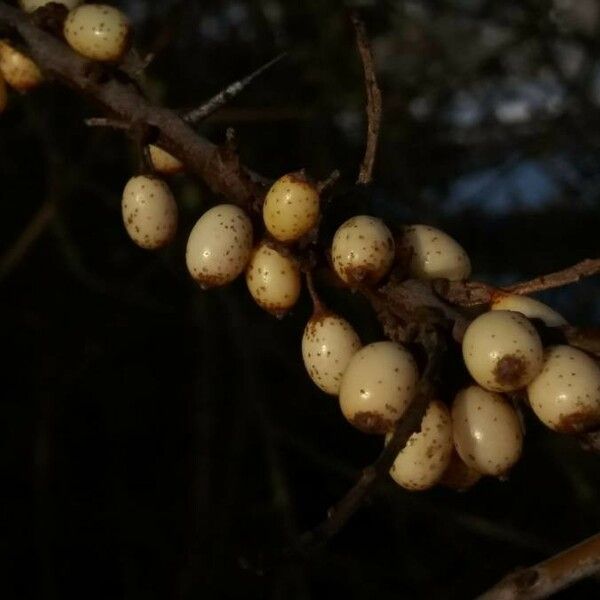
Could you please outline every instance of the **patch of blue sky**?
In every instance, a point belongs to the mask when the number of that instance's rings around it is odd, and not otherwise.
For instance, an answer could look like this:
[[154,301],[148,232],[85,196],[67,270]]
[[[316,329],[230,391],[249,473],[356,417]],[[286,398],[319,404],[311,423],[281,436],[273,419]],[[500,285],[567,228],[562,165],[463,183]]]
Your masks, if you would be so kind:
[[452,213],[475,209],[494,215],[504,215],[521,210],[540,210],[553,203],[560,193],[560,187],[542,161],[530,159],[519,159],[514,157],[505,164],[493,168],[483,169],[463,175],[451,184],[447,200],[443,204],[447,212]]

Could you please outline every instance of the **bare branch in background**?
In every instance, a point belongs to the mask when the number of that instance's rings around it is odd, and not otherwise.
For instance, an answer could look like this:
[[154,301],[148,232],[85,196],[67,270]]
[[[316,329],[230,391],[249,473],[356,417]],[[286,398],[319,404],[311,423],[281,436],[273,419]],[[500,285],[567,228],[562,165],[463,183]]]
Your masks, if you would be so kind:
[[35,243],[46,231],[54,216],[56,207],[54,200],[46,200],[39,208],[33,217],[21,233],[19,237],[13,244],[0,258],[0,281],[6,278],[20,263],[30,249]]
[[364,156],[357,181],[360,185],[371,183],[377,149],[382,115],[382,105],[381,92],[377,81],[375,65],[370,41],[364,24],[357,11],[351,11],[351,19],[355,30],[357,46],[363,66],[367,98],[366,110],[367,116],[367,142]]
[[495,586],[479,597],[478,600],[534,600],[546,598],[583,579],[591,576],[600,573],[600,534],[596,534],[584,541],[532,567],[518,571],[505,577]]

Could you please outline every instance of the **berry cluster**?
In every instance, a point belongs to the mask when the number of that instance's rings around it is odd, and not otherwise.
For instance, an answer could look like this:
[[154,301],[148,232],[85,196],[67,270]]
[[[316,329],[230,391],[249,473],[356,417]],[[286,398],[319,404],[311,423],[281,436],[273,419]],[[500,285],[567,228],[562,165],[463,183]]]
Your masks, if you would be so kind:
[[[482,475],[505,476],[522,454],[523,428],[511,394],[525,391],[532,410],[547,427],[560,432],[579,433],[600,424],[600,368],[586,353],[568,346],[544,347],[532,318],[551,328],[565,324],[565,320],[548,306],[529,297],[497,293],[487,311],[471,321],[462,341],[463,361],[473,382],[457,392],[450,407],[440,400],[431,401],[418,433],[414,434],[394,462],[390,474],[399,485],[411,490],[423,490],[439,483],[461,490],[475,484]],[[301,173],[291,173],[279,178],[267,192],[262,212],[265,235],[254,247],[252,219],[240,208],[226,203],[208,210],[194,226],[188,240],[186,258],[189,273],[204,289],[228,284],[245,271],[249,293],[262,308],[280,317],[295,305],[301,290],[301,268],[292,252],[293,245],[306,238],[320,222],[320,203],[318,189]],[[409,349],[393,341],[380,341],[363,346],[350,322],[317,303],[302,335],[302,357],[309,376],[323,392],[339,397],[340,410],[349,423],[362,432],[388,436],[415,396],[420,371]],[[461,280],[470,277],[471,261],[461,246],[444,232],[430,226],[414,225],[402,228],[395,237],[382,220],[361,214],[346,221],[334,232],[329,261],[340,282],[354,289],[377,285],[400,261],[411,278]],[[175,230],[173,200],[164,183],[151,175],[134,178],[127,186],[123,199],[124,218],[131,238],[144,248],[155,248],[170,240]]]
[[[522,397],[546,427],[562,433],[580,433],[600,426],[600,366],[583,351],[565,345],[543,346],[538,323],[548,328],[565,325],[565,320],[547,305],[528,297],[498,293],[493,297],[488,310],[471,321],[462,339],[462,358],[470,378],[448,404],[438,397],[430,402],[419,429],[398,454],[389,474],[401,487],[421,491],[439,483],[461,490],[472,486],[482,475],[505,476],[522,454],[523,429],[515,403]],[[319,188],[301,172],[284,175],[271,186],[264,200],[260,225],[240,207],[223,203],[205,212],[194,225],[187,242],[186,265],[192,277],[204,289],[226,285],[244,273],[248,290],[259,307],[280,318],[294,306],[301,293],[303,268],[295,250],[311,245],[322,215]],[[338,397],[342,414],[357,430],[388,437],[415,397],[420,376],[418,365],[409,348],[390,340],[364,345],[349,321],[325,308],[312,290],[316,307],[304,330],[301,345],[303,361],[310,377],[324,393]],[[355,289],[367,289],[381,283],[394,269],[413,279],[461,281],[470,277],[471,263],[464,249],[444,232],[426,225],[408,225],[393,234],[383,221],[370,215],[357,215],[344,222],[334,234],[328,256],[331,267],[342,285]],[[156,145],[148,145],[147,153],[153,173],[135,176],[126,184],[122,198],[122,217],[128,235],[141,249],[158,249],[172,241],[177,232],[178,208],[168,184],[160,176],[182,172],[182,162]],[[81,5],[77,0],[61,0],[68,10],[62,35],[74,50],[93,61],[118,62],[129,49],[130,27],[127,18],[116,8],[98,4]],[[0,112],[7,104],[6,84],[21,92],[34,88],[43,78],[34,62],[5,41],[0,41]],[[42,0],[19,0],[24,10],[32,12],[49,3]]]

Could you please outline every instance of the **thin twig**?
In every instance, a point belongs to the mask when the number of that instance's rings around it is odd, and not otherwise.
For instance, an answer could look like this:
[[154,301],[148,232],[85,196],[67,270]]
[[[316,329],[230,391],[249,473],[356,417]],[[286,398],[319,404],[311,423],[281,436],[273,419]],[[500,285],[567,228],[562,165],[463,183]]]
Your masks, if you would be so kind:
[[317,184],[317,188],[320,194],[322,195],[327,192],[340,180],[341,174],[339,170],[335,169],[326,179],[322,181]]
[[313,314],[323,313],[325,308],[319,297],[314,284],[314,279],[312,271],[308,271],[306,274],[306,278],[307,288],[313,304]]
[[284,52],[263,65],[247,76],[231,84],[226,88],[195,109],[188,111],[183,117],[184,121],[190,124],[196,124],[203,120],[227,104],[244,90],[255,80],[265,72],[286,57],[287,53]]
[[377,81],[375,65],[371,45],[364,24],[357,11],[352,11],[350,15],[355,31],[357,48],[360,55],[363,67],[367,98],[366,110],[367,116],[367,139],[365,152],[357,181],[360,184],[367,184],[371,182],[376,155],[382,114],[382,103],[381,92]]
[[600,273],[600,258],[594,259],[587,259],[565,269],[543,276],[537,277],[531,280],[516,284],[508,287],[506,291],[516,294],[527,294],[563,286],[580,281],[581,279],[595,275]]
[[489,303],[498,294],[510,293],[524,295],[559,287],[578,282],[582,279],[596,275],[600,273],[600,258],[584,260],[565,269],[502,288],[498,288],[485,283],[469,281],[452,281],[441,280],[434,283],[434,288],[437,293],[450,303],[465,307],[471,307]]
[[478,600],[534,600],[548,597],[577,582],[600,572],[600,534],[596,534],[582,542],[532,567],[515,572],[502,579],[499,583],[479,597]]
[[375,462],[364,470],[355,485],[328,511],[327,518],[317,526],[303,534],[296,545],[286,550],[285,554],[287,558],[304,554],[308,551],[319,547],[326,543],[340,531],[387,475],[396,457],[413,433],[419,430],[422,420],[432,396],[440,362],[443,354],[442,347],[436,336],[431,348],[427,349],[428,364],[418,384],[416,396],[396,426],[392,437]]
[[46,200],[40,207],[14,243],[0,258],[0,281],[4,280],[18,265],[38,239],[43,235],[54,216],[56,207],[53,200]]

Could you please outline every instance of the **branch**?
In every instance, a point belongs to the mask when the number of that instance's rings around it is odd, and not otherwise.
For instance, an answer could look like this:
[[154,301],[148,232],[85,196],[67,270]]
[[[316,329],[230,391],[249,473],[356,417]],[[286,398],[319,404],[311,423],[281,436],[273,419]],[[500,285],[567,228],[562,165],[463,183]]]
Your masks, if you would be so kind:
[[25,13],[0,1],[0,23],[15,28],[27,44],[29,53],[45,74],[61,80],[77,91],[93,100],[110,113],[111,117],[133,124],[142,123],[158,133],[156,143],[181,160],[189,171],[201,177],[213,192],[241,205],[248,205],[264,196],[264,188],[259,182],[261,178],[248,171],[235,159],[228,155],[224,156],[219,147],[199,135],[173,111],[153,105],[142,95],[134,83],[121,81],[104,73],[100,77],[97,65],[78,55],[62,42],[34,25]]
[[355,29],[356,41],[357,46],[363,66],[367,98],[366,112],[368,121],[367,132],[367,142],[364,156],[357,181],[360,184],[369,184],[371,181],[377,149],[382,113],[382,105],[381,92],[377,82],[375,65],[371,46],[364,23],[356,11],[352,11],[350,16]]
[[545,276],[541,276],[528,281],[516,284],[506,288],[506,291],[516,294],[527,294],[548,289],[559,287],[580,281],[581,279],[595,275],[600,273],[600,258],[595,259],[586,259],[572,266]]
[[392,437],[375,462],[364,470],[355,485],[328,512],[327,518],[315,528],[302,534],[297,544],[284,553],[287,558],[298,554],[303,555],[310,549],[318,548],[327,542],[339,532],[386,476],[401,449],[407,444],[409,438],[420,429],[421,422],[434,392],[434,385],[443,353],[443,344],[437,334],[433,333],[430,341],[426,343],[427,347],[428,363],[417,387],[416,396],[396,426]]
[[505,577],[499,583],[479,597],[478,600],[534,600],[548,597],[577,582],[600,572],[600,534],[596,534],[584,541],[532,567],[518,571]]
[[183,118],[187,123],[196,124],[209,116],[224,106],[241,93],[245,89],[256,79],[269,69],[286,57],[287,53],[284,52],[260,67],[249,75],[231,84],[226,88],[195,109],[189,111],[184,114]]
[[600,274],[600,258],[595,259],[587,259],[562,270],[503,288],[497,288],[486,283],[467,281],[455,281],[439,280],[434,283],[434,289],[439,295],[452,304],[469,307],[490,303],[497,293],[510,293],[523,295],[563,286],[577,282],[584,278]]

